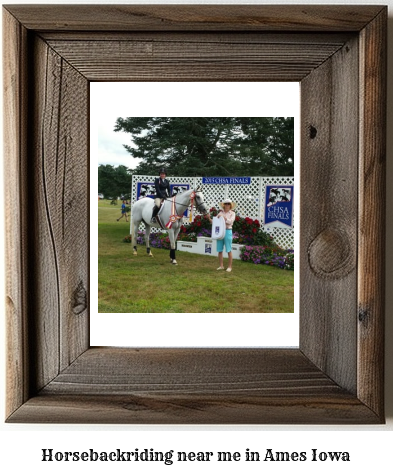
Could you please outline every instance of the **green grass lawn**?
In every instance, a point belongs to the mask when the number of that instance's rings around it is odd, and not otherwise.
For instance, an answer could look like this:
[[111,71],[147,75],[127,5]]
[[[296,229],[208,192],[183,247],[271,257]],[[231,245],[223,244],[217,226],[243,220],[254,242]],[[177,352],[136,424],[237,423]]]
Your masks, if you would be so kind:
[[[294,311],[294,273],[286,270],[234,260],[232,273],[215,270],[219,265],[217,257],[206,256],[177,251],[176,256],[179,265],[171,265],[169,257],[169,250],[151,248],[154,257],[148,257],[144,246],[138,246],[138,255],[134,257],[131,245],[121,241],[130,232],[130,223],[123,219],[117,223],[116,219],[121,216],[120,203],[116,206],[110,205],[110,201],[100,201],[98,217],[99,247],[98,275],[99,287],[99,303],[98,308],[100,313],[223,313],[289,313]],[[224,252],[224,266],[227,259]]]

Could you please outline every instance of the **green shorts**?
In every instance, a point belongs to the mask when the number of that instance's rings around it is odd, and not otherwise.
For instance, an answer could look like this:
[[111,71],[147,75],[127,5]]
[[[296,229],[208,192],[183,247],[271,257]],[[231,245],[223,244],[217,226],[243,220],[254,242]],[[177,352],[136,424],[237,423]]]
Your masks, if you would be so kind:
[[231,252],[232,250],[232,229],[226,229],[224,239],[220,240],[217,240],[217,252],[223,252],[224,245],[225,243],[225,248],[227,253]]

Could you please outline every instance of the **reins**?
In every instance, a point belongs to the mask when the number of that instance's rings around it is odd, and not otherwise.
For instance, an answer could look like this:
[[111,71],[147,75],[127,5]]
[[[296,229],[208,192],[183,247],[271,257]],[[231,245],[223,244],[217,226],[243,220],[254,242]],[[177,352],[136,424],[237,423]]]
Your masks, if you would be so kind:
[[[190,204],[185,205],[185,204],[180,203],[176,201],[176,197],[173,199],[166,198],[165,200],[169,202],[174,202],[175,204],[175,206],[180,205],[186,208],[190,207],[191,203],[192,205],[192,199],[190,203]],[[199,210],[199,207],[203,205],[205,202],[206,201],[202,201],[202,202],[198,204],[195,198],[195,206],[196,210]],[[183,215],[184,213],[186,211],[183,211]]]

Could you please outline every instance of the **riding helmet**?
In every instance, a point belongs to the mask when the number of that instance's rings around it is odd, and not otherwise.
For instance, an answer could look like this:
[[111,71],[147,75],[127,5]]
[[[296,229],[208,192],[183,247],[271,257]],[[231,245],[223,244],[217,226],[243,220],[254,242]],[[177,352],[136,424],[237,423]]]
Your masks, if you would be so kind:
[[162,172],[163,173],[166,175],[167,173],[166,168],[162,167],[161,169],[160,167],[159,174],[159,176]]

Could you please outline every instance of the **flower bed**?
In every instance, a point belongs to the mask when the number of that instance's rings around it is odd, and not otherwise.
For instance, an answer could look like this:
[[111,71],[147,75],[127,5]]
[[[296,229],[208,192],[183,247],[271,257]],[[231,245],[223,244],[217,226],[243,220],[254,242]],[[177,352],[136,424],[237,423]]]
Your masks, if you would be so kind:
[[284,250],[277,247],[255,246],[243,246],[240,252],[240,259],[246,262],[257,264],[263,264],[289,270],[294,270],[294,255],[293,250]]
[[[256,219],[252,219],[248,217],[244,218],[236,216],[233,226],[233,243],[253,245],[271,245],[274,243],[272,237],[261,229],[260,222]],[[211,223],[207,218],[201,215],[197,215],[192,223],[185,225],[181,227],[182,238],[178,240],[184,240],[183,237],[184,234],[194,238],[201,237],[211,237]],[[210,209],[210,214],[212,217],[217,215],[219,211],[214,207]]]
[[[167,233],[159,232],[150,232],[150,247],[155,248],[159,248],[170,249],[170,242],[169,237]],[[137,245],[145,245],[145,236],[144,231],[138,231],[137,240]],[[132,241],[131,235],[127,235],[122,242],[131,243]]]

